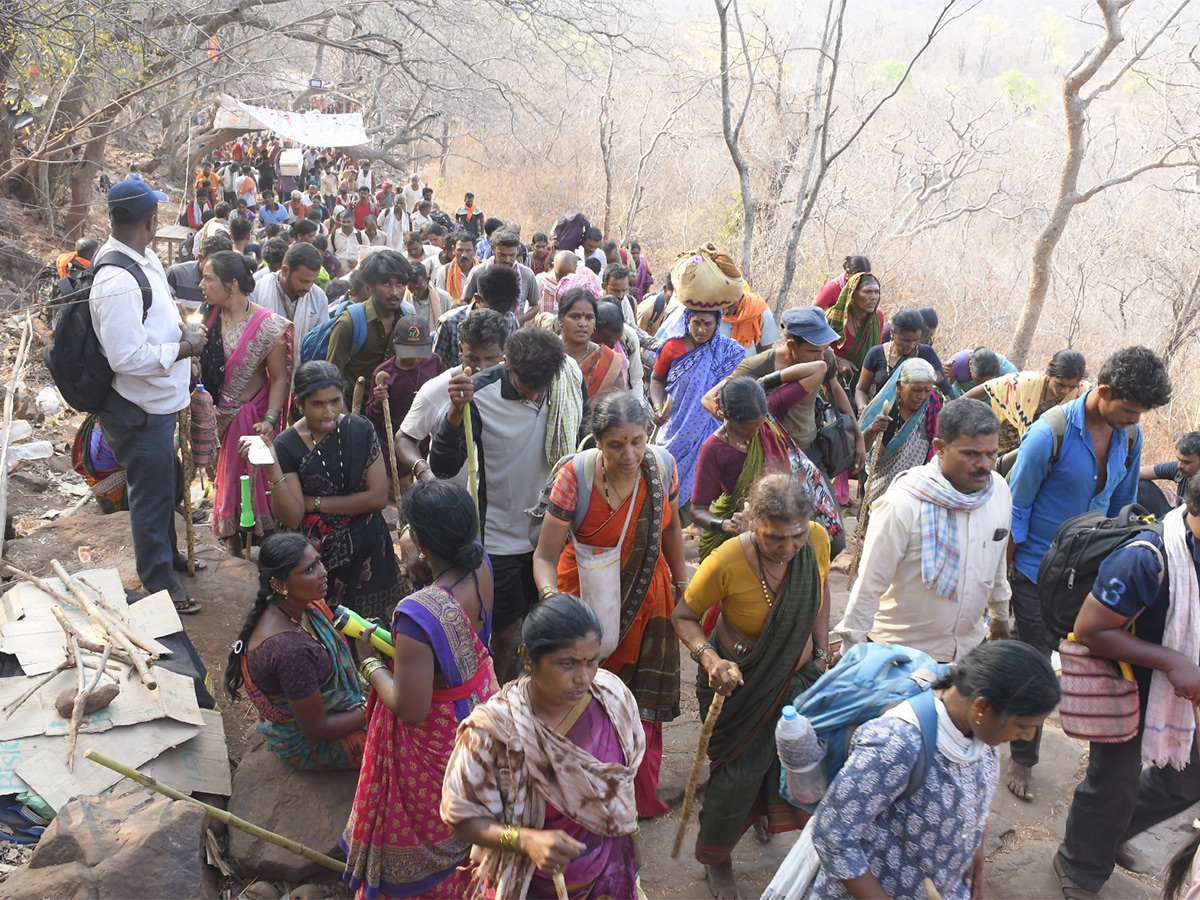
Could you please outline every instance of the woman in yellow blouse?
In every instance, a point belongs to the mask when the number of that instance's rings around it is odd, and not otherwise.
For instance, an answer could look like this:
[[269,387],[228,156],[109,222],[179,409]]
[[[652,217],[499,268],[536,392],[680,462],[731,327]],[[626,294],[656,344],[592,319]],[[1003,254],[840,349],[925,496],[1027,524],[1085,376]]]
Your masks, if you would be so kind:
[[701,814],[695,856],[704,865],[715,896],[737,896],[730,854],[744,832],[765,818],[769,833],[800,829],[808,817],[779,796],[780,766],[775,747],[774,726],[783,707],[816,680],[831,659],[828,648],[830,537],[813,519],[814,506],[802,483],[785,473],[760,478],[749,493],[749,530],[715,549],[700,566],[672,615],[676,631],[699,665],[696,690],[702,717],[717,691],[728,697],[709,745],[710,777]]

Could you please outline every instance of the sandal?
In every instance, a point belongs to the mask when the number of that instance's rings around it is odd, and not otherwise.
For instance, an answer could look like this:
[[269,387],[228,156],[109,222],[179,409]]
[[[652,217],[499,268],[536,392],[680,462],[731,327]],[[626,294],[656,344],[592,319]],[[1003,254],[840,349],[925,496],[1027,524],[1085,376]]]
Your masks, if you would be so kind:
[[[187,555],[177,552],[174,558],[173,567],[176,572],[184,573],[188,572],[188,564]],[[197,572],[202,571],[207,568],[207,563],[199,558],[195,559],[195,569]]]
[[1093,900],[1097,897],[1097,893],[1086,890],[1071,879],[1065,872],[1057,852],[1052,861],[1053,868],[1058,878],[1060,889],[1065,900]]
[[172,602],[177,613],[187,615],[195,614],[201,612],[201,607],[199,603],[189,596],[185,596],[181,599],[172,598]]

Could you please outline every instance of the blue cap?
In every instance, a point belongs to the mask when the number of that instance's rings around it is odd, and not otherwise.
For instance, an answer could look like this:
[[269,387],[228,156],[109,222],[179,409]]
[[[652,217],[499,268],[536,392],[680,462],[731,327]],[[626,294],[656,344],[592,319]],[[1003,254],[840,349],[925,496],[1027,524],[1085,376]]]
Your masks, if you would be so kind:
[[143,222],[156,208],[159,203],[167,202],[168,198],[166,194],[154,190],[145,182],[138,180],[124,180],[113,185],[107,194],[108,208],[110,213],[120,210],[130,219]]
[[823,310],[815,306],[802,306],[786,309],[780,318],[780,325],[788,336],[798,338],[815,345],[829,345],[839,340],[839,336],[829,325]]

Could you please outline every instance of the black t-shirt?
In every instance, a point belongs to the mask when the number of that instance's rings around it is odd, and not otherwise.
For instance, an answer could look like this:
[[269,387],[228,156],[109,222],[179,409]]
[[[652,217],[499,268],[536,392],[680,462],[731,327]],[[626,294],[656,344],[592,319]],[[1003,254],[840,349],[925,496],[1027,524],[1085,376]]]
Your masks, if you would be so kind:
[[[871,373],[876,393],[884,386],[895,370],[896,367],[888,368],[887,344],[879,344],[870,348],[864,358],[863,370]],[[924,344],[919,344],[913,353],[897,362],[897,366],[908,359],[919,358],[931,363],[939,380],[939,385],[944,391],[948,388],[941,361],[931,346]]]

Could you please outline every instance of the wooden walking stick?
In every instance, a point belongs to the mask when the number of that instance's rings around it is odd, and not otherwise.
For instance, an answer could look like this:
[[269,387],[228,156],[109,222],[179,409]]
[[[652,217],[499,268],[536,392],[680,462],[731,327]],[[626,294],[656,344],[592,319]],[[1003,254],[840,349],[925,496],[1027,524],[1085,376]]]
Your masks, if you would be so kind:
[[312,848],[263,828],[219,808],[198,800],[99,752],[89,749],[84,754],[84,758],[103,766],[137,783],[172,799],[197,805],[204,809],[216,820],[244,831],[256,837],[304,857],[334,872],[341,873],[345,871],[345,863],[334,859]]
[[364,376],[358,376],[353,390],[351,407],[350,412],[353,414],[359,414],[362,408],[364,400],[366,380]]
[[[397,510],[402,516],[401,507],[400,478],[395,448],[395,439],[390,412],[390,400],[388,395],[385,391],[382,402],[384,429],[388,438],[387,442],[392,479],[393,494],[397,505]],[[381,371],[375,376],[375,383],[377,387],[384,386],[388,377],[386,373]]]
[[[855,535],[856,547],[847,572],[848,585],[852,588],[857,575],[858,569],[862,554],[868,518],[867,499],[875,479],[878,468],[878,454],[881,446],[884,432],[881,431],[874,439],[867,455],[868,459],[875,460],[864,487],[860,501]],[[892,407],[891,401],[884,401],[881,411],[881,415],[889,415]]]
[[564,875],[560,871],[554,873],[552,877],[556,892],[557,900],[570,900],[568,891],[566,887]]
[[186,406],[178,413],[179,429],[179,439],[182,461],[184,486],[183,501],[185,520],[188,574],[194,576],[196,571],[195,538],[191,492],[191,486],[194,475],[190,436],[191,426],[190,406]]
[[672,858],[678,857],[690,817],[691,808],[700,774],[711,738],[725,701],[725,694],[715,693],[702,727],[696,752],[684,795],[679,824],[671,853]]

